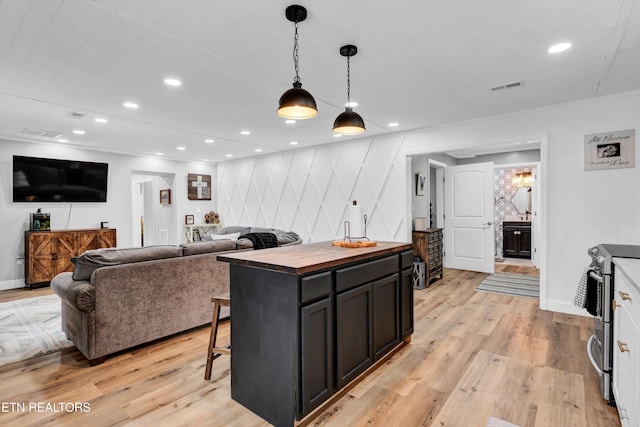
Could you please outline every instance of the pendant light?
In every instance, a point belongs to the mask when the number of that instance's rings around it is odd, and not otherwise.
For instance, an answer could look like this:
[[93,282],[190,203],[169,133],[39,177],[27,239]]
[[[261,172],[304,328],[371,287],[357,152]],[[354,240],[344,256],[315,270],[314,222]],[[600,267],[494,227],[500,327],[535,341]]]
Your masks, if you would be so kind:
[[361,116],[353,111],[350,100],[350,57],[351,57],[357,54],[357,47],[353,45],[345,45],[340,48],[340,55],[347,57],[347,103],[344,112],[339,115],[334,121],[333,132],[337,134],[350,135],[359,134],[365,132],[365,125]]
[[304,7],[297,5],[291,5],[285,10],[285,15],[288,20],[295,23],[295,30],[293,56],[295,67],[295,76],[292,89],[287,90],[280,98],[277,113],[280,116],[289,119],[306,119],[314,117],[318,114],[316,103],[312,95],[302,87],[299,76],[299,68],[298,63],[299,59],[298,32],[298,23],[304,21],[307,16],[307,12]]

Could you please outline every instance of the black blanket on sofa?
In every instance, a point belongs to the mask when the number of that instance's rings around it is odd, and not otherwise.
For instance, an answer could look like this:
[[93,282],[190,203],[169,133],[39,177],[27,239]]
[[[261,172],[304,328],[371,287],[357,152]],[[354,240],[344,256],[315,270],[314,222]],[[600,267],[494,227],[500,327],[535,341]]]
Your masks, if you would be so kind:
[[245,238],[251,241],[253,245],[254,250],[269,248],[278,247],[278,241],[276,235],[272,233],[262,232],[258,232],[256,233],[249,233],[239,236],[239,239]]

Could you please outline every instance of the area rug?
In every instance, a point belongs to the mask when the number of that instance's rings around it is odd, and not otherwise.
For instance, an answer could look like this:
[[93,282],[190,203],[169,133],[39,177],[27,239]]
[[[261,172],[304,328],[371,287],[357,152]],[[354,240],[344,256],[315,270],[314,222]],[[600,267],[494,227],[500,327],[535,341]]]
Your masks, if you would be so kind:
[[494,417],[490,417],[486,425],[486,427],[519,427],[516,425],[508,422]]
[[539,298],[539,278],[535,276],[531,276],[527,275],[510,273],[492,273],[477,286],[476,290],[512,295]]
[[13,363],[73,346],[72,342],[67,339],[61,329],[61,301],[57,295],[42,296],[0,303],[0,366]]

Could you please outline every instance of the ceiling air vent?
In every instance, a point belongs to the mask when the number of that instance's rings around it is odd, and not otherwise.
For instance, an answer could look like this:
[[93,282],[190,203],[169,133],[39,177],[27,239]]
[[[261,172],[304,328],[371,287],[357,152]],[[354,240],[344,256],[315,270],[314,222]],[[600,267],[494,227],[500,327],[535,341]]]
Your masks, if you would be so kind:
[[524,83],[524,81],[520,81],[518,82],[513,82],[500,85],[491,88],[491,91],[497,91],[505,89],[509,89],[522,86]]
[[63,134],[60,132],[54,131],[40,130],[36,130],[30,129],[24,128],[26,129],[23,129],[22,133],[29,135],[42,137],[51,138],[58,138]]
[[75,112],[71,112],[70,115],[70,117],[76,119],[80,119],[84,117],[86,115],[81,113]]

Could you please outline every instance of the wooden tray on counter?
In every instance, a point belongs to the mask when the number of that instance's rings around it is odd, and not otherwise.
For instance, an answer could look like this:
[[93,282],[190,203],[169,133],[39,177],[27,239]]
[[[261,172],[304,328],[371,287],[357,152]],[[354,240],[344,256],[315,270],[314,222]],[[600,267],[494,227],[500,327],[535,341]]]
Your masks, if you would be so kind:
[[356,241],[338,240],[334,240],[333,242],[332,240],[332,245],[342,247],[353,248],[370,247],[377,246],[377,242],[373,241]]

